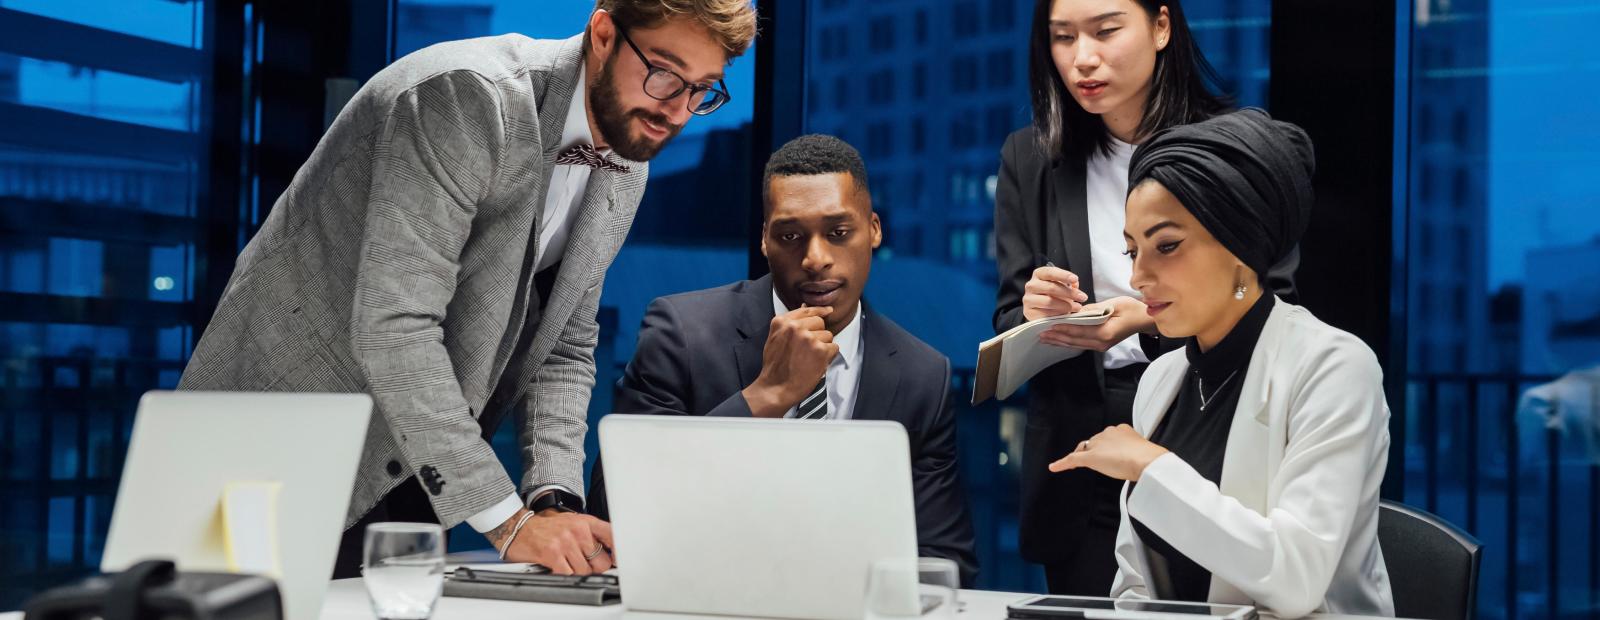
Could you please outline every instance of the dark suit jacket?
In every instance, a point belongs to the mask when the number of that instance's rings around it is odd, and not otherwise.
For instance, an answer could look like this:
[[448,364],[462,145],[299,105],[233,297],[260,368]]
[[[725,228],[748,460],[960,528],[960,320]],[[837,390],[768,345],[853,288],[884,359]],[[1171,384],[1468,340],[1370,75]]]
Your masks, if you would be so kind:
[[[643,320],[635,353],[617,385],[616,413],[750,417],[752,413],[741,393],[761,372],[763,350],[774,313],[770,276],[716,288],[658,298],[652,302]],[[860,420],[893,420],[905,426],[909,439],[920,555],[949,558],[959,565],[963,582],[970,584],[975,573],[974,535],[957,469],[955,421],[947,399],[950,372],[948,359],[863,303],[862,328],[863,364],[852,418]],[[601,464],[595,463],[587,503],[590,512],[603,519],[608,517]]]
[[[1109,425],[1129,421],[1109,415],[1104,406],[1103,354],[1080,355],[1043,370],[1029,382],[1030,397],[1021,468],[1020,553],[1027,560],[1048,565],[1071,560],[1089,516],[1102,509],[1088,487],[1097,473],[1086,469],[1050,474],[1046,465]],[[995,229],[999,289],[993,323],[998,334],[1023,323],[1022,296],[1033,271],[1048,261],[1079,276],[1081,289],[1096,302],[1088,226],[1086,195],[1086,160],[1072,156],[1055,162],[1039,150],[1032,127],[1013,132],[1004,144],[996,194]],[[1294,300],[1293,270],[1298,266],[1298,249],[1269,272],[1267,281],[1284,300]],[[1181,346],[1184,341],[1140,336],[1142,345],[1150,359]]]

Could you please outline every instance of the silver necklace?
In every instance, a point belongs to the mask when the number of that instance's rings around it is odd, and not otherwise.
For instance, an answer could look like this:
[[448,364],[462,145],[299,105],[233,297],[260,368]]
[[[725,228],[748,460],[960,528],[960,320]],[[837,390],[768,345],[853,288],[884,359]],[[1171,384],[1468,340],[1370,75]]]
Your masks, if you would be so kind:
[[1226,386],[1234,377],[1239,370],[1236,369],[1219,385],[1210,398],[1206,397],[1203,383],[1203,379],[1198,372],[1196,374],[1199,391],[1200,405],[1200,411],[1205,411],[1208,405]]

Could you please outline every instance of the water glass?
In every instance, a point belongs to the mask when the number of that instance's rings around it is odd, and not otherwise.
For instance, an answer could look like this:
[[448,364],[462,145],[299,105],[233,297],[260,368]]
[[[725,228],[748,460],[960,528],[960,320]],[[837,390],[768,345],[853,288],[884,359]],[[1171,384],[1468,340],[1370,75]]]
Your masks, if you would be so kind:
[[922,558],[914,560],[881,560],[874,563],[869,574],[865,616],[866,620],[885,620],[895,618],[916,618],[955,619],[957,611],[956,593],[959,588],[959,576],[954,562],[940,558]]
[[377,523],[368,526],[364,540],[364,561],[362,573],[374,614],[381,620],[425,620],[430,617],[442,590],[445,547],[442,528],[439,524],[416,523]]

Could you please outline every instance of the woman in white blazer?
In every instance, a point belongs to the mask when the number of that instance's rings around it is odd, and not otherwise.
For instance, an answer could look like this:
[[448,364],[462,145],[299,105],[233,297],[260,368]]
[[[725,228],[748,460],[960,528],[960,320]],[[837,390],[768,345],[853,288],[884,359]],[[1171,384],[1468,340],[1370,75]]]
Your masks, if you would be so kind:
[[1379,365],[1372,351],[1356,337],[1322,322],[1306,310],[1262,293],[1260,275],[1298,243],[1311,207],[1312,146],[1300,128],[1273,120],[1258,110],[1245,110],[1160,133],[1139,149],[1131,163],[1125,234],[1134,265],[1131,285],[1141,293],[1162,337],[1187,339],[1185,346],[1154,361],[1140,382],[1133,408],[1133,425],[1109,427],[1051,466],[1052,472],[1085,467],[1125,481],[1116,553],[1118,568],[1112,596],[1253,604],[1287,618],[1315,612],[1393,616],[1390,584],[1377,538],[1379,488],[1386,466],[1389,418]]

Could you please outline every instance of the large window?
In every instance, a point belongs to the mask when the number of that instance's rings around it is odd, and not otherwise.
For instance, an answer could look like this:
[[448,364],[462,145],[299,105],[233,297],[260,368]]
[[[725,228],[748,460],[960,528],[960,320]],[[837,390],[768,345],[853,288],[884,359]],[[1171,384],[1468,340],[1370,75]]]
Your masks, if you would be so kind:
[[144,390],[175,386],[196,329],[196,253],[201,229],[197,197],[203,190],[202,105],[210,53],[201,42],[208,3],[153,0],[0,0],[0,609],[15,609],[30,592],[92,570],[98,566],[136,400]]
[[1399,56],[1410,94],[1399,104],[1408,121],[1407,152],[1395,171],[1410,180],[1405,202],[1397,212],[1406,233],[1404,260],[1396,264],[1406,292],[1408,442],[1404,466],[1406,502],[1433,510],[1472,532],[1487,545],[1479,595],[1480,609],[1487,617],[1576,617],[1600,612],[1600,379],[1600,254],[1600,193],[1592,179],[1600,157],[1600,124],[1593,119],[1600,96],[1600,57],[1588,40],[1600,6],[1568,0],[1422,0],[1400,4],[1402,23],[1409,24],[1409,46]]
[[[883,247],[876,256],[866,295],[877,308],[949,357],[955,370],[951,403],[967,402],[976,344],[989,337],[995,293],[993,204],[1000,149],[1007,135],[1030,121],[1026,51],[1033,4],[1031,0],[924,2],[856,0],[847,12],[827,10],[836,0],[814,0],[806,20],[806,100],[837,102],[807,108],[804,131],[834,134],[854,144],[866,157],[874,206],[885,224]],[[979,543],[980,588],[1042,591],[1042,574],[1022,563],[1016,547],[1017,481],[1023,420],[1019,408],[990,405],[960,412],[960,451]],[[1268,62],[1269,3],[1265,0],[1214,0],[1184,3],[1198,40],[1242,105],[1265,105]],[[830,53],[840,39],[873,40],[874,25],[892,22],[913,33],[893,46],[851,56]],[[878,89],[900,87],[892,97]]]
[[[15,609],[28,594],[91,571],[98,564],[137,397],[147,389],[173,387],[248,230],[308,153],[323,119],[324,78],[365,74],[345,67],[386,44],[392,58],[444,40],[508,33],[562,39],[582,32],[594,0],[328,0],[325,8],[382,7],[393,16],[315,29],[310,5],[223,0],[0,0],[0,609]],[[1398,500],[1437,512],[1486,544],[1478,598],[1483,617],[1591,617],[1600,610],[1600,287],[1600,189],[1590,180],[1600,164],[1600,56],[1586,40],[1600,10],[1587,0],[1399,0],[1394,274],[1398,345],[1386,371],[1405,385],[1391,394],[1404,459],[1390,462]],[[804,131],[837,134],[864,152],[885,236],[866,294],[878,308],[948,356],[955,367],[951,403],[970,395],[974,344],[988,337],[995,285],[992,211],[1001,142],[1029,120],[1026,45],[1034,0],[811,0],[803,13],[803,76],[772,89],[802,102]],[[607,276],[592,418],[610,410],[611,385],[631,355],[642,312],[653,297],[744,279],[751,254],[752,189],[766,154],[753,152],[754,49],[729,67],[730,106],[692,123],[651,165],[651,182],[629,238]],[[980,588],[1040,591],[1045,583],[1016,550],[1017,474],[1024,421],[1018,402],[959,409],[960,452],[979,543]],[[1241,106],[1268,104],[1271,8],[1267,0],[1194,0],[1183,5],[1201,47]],[[270,82],[292,105],[257,98],[264,50],[280,50]],[[262,125],[271,120],[307,133],[255,149]],[[265,5],[299,21],[274,39],[260,12]],[[508,468],[520,468],[509,423],[493,439]],[[266,182],[256,182],[257,157],[281,164]],[[465,532],[451,539],[458,548],[483,545],[478,535]]]

